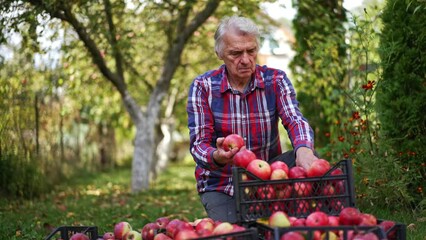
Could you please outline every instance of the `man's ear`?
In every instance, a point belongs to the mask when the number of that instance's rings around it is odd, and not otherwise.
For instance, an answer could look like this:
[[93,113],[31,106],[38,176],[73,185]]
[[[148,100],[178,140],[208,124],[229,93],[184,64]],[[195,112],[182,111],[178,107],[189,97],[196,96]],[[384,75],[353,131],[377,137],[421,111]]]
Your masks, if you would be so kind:
[[215,51],[215,52],[217,56],[220,60],[224,60],[223,59],[217,51]]

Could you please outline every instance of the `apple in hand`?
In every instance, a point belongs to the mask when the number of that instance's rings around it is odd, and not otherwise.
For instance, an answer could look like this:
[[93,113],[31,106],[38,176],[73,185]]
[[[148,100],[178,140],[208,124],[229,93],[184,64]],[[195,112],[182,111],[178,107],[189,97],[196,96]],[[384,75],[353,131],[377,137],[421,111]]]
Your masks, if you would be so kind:
[[226,136],[223,142],[223,148],[225,151],[229,151],[235,148],[241,149],[240,148],[244,146],[245,146],[244,140],[240,135],[236,134],[231,134],[227,136]]
[[321,211],[317,211],[308,215],[305,222],[306,226],[325,226],[329,224],[328,215],[325,213]]
[[255,154],[250,150],[244,147],[243,147],[234,155],[233,159],[234,165],[238,167],[246,168],[249,163],[257,158]]
[[248,171],[257,177],[263,180],[270,180],[271,170],[269,163],[263,160],[259,159],[254,159],[256,160],[252,160],[247,166],[247,171]]
[[339,221],[340,225],[358,225],[361,221],[361,215],[360,211],[356,208],[352,207],[346,207],[342,209],[339,215]]
[[273,213],[272,213],[268,219],[268,225],[271,227],[287,227],[291,226],[291,224],[287,214],[285,212],[281,211],[277,211]]
[[318,177],[323,176],[326,172],[330,170],[331,167],[329,162],[327,160],[323,159],[317,159],[312,162],[311,166],[307,169],[306,174],[307,172],[307,177]]
[[90,239],[86,234],[82,233],[76,233],[72,235],[70,239],[71,240],[90,240]]
[[125,221],[123,221],[116,224],[115,223],[114,230],[114,237],[117,239],[122,239],[126,233],[130,232],[132,229],[131,225],[127,222]]
[[122,240],[142,240],[142,236],[141,233],[135,230],[131,230],[131,231],[125,234]]

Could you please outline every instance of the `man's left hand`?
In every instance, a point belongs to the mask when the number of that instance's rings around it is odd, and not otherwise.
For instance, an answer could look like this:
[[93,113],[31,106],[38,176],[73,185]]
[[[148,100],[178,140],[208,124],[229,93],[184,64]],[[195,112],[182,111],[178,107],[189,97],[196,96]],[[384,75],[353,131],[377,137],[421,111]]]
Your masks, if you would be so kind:
[[299,166],[303,167],[305,170],[309,169],[309,168],[314,160],[318,159],[319,158],[315,156],[313,150],[307,147],[301,147],[297,149],[296,154],[296,165]]

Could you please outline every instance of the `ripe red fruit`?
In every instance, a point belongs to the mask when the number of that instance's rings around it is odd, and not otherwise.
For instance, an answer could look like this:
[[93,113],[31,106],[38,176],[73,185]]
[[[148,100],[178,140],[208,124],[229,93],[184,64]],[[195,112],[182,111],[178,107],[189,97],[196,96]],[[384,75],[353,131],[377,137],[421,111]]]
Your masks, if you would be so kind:
[[231,134],[227,136],[226,136],[223,142],[223,147],[225,151],[229,151],[235,148],[236,148],[240,149],[241,147],[245,146],[244,140],[240,135],[236,134]]
[[249,163],[253,160],[256,159],[256,155],[250,150],[244,147],[245,148],[240,149],[233,157],[234,165],[238,167],[246,168]]
[[[142,238],[145,240],[153,240],[156,234],[158,229],[160,228],[157,223],[151,222],[144,225],[141,231]],[[117,238],[120,239],[122,238]]]
[[111,232],[108,232],[104,233],[104,234],[102,238],[102,240],[115,240],[114,234]]
[[361,221],[362,220],[360,211],[356,208],[352,207],[346,207],[342,209],[339,215],[339,221],[340,225],[358,225]]
[[70,239],[71,240],[90,240],[90,239],[86,234],[82,233],[76,233],[72,235]]
[[282,169],[275,169],[271,171],[270,181],[271,180],[277,180],[288,179],[288,176],[286,172]]
[[361,221],[359,225],[364,226],[373,226],[377,225],[377,219],[374,215],[366,213],[361,213]]
[[328,215],[325,213],[320,211],[316,211],[308,215],[305,222],[306,226],[325,226],[329,224]]
[[131,225],[127,222],[125,221],[123,221],[116,224],[115,223],[114,230],[114,237],[117,239],[122,239],[126,233],[130,232],[132,229]]
[[306,175],[306,171],[303,167],[297,166],[295,166],[289,169],[288,177],[291,179],[300,178],[304,178],[308,175]]
[[280,161],[276,161],[270,164],[272,172],[273,171],[276,169],[280,169],[284,170],[287,175],[288,175],[289,171],[289,167],[288,166],[285,162]]
[[318,160],[314,160],[309,168],[308,170],[307,168],[307,177],[318,177],[323,176],[329,169],[330,171],[330,164],[327,160],[323,159],[316,159]]
[[294,191],[295,191],[297,196],[302,197],[310,196],[312,193],[312,183],[310,182],[295,182],[294,185]]
[[165,229],[167,225],[170,221],[171,220],[167,217],[160,217],[156,219],[156,223],[159,227],[161,229]]
[[288,232],[284,234],[280,237],[280,240],[305,240],[304,236],[300,233],[298,232],[294,232],[295,231],[291,232]]
[[381,227],[387,235],[387,237],[389,240],[393,240],[396,239],[396,227],[395,229],[396,222],[389,220],[385,220],[379,223],[379,227]]
[[252,160],[247,166],[247,170],[259,178],[263,180],[270,180],[271,170],[269,163],[263,160],[259,159],[254,159],[256,160]]

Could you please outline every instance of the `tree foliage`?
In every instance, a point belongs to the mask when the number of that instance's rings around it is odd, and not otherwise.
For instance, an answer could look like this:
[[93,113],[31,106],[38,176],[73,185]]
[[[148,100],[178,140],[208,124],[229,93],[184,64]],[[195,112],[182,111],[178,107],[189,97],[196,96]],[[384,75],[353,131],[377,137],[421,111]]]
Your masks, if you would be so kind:
[[294,84],[297,90],[302,111],[312,126],[316,135],[315,138],[317,148],[325,145],[328,141],[324,134],[331,131],[330,127],[339,118],[340,114],[346,103],[342,90],[347,86],[347,81],[345,65],[347,57],[345,39],[345,31],[346,13],[341,0],[317,1],[310,0],[308,1],[295,1],[294,4],[297,9],[297,14],[293,21],[296,41],[294,48],[297,53],[290,64],[293,75]]
[[[382,126],[381,131],[389,143],[391,154],[398,155],[406,174],[410,179],[409,187],[411,194],[420,200],[424,199],[423,192],[426,186],[426,172],[425,168],[426,154],[424,144],[426,140],[426,119],[425,115],[426,103],[426,30],[426,3],[419,1],[408,1],[388,0],[382,14],[383,28],[380,40],[380,54],[383,70],[381,85],[377,93],[377,111]],[[426,204],[423,200],[423,208]]]
[[[148,187],[156,162],[156,149],[162,138],[165,129],[172,133],[176,127],[186,126],[185,114],[175,110],[177,105],[183,106],[187,86],[195,76],[219,64],[213,50],[213,34],[219,20],[223,15],[242,14],[253,18],[259,10],[260,0],[227,2],[217,1],[118,1],[112,0],[94,1],[64,1],[50,0],[46,1],[32,0],[22,1],[4,0],[0,7],[1,43],[9,42],[12,34],[21,35],[23,40],[19,47],[27,49],[34,55],[53,54],[58,58],[48,62],[42,67],[31,65],[46,77],[39,88],[33,85],[32,94],[38,92],[43,100],[47,98],[56,99],[59,122],[51,121],[48,129],[44,129],[43,136],[58,137],[57,148],[50,148],[53,152],[59,148],[58,165],[64,165],[66,158],[87,158],[79,154],[93,148],[92,155],[97,156],[107,151],[114,149],[116,138],[133,138],[132,189],[137,192]],[[78,146],[69,156],[65,153],[73,141]],[[55,48],[51,46],[43,47],[43,42],[58,43],[59,47]],[[90,166],[86,160],[81,159],[82,166]],[[160,152],[169,153],[168,149],[161,149]],[[28,63],[32,63],[34,58],[29,57]],[[87,142],[96,143],[93,147]],[[50,87],[44,87],[48,82]],[[212,51],[206,51],[209,47]]]

